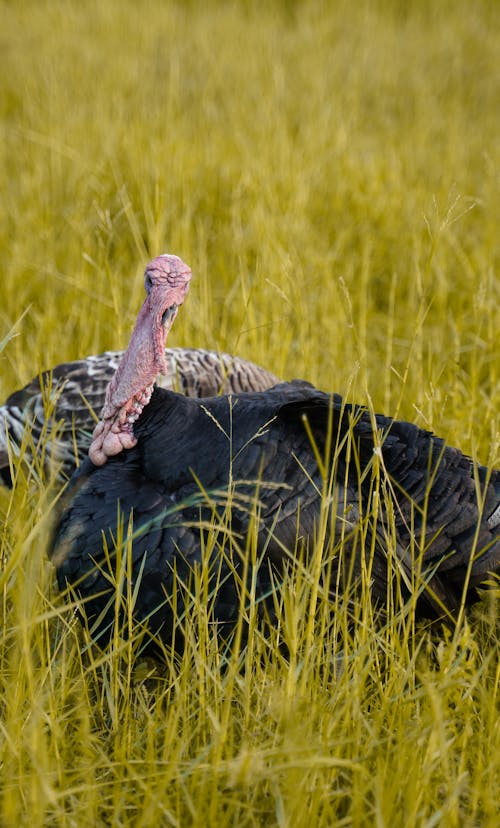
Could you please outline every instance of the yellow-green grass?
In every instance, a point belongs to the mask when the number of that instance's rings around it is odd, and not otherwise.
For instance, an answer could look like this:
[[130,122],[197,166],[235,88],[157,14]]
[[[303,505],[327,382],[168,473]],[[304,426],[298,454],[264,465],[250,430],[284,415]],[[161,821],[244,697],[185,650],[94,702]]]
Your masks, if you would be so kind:
[[[500,291],[498,278],[500,9],[495,1],[335,2],[32,2],[2,3],[1,61],[2,77],[0,256],[2,273],[0,343],[14,327],[17,335],[2,344],[0,382],[2,397],[51,364],[126,344],[143,292],[141,273],[148,258],[166,250],[181,255],[194,269],[192,288],[169,342],[226,349],[264,364],[286,378],[297,376],[433,430],[482,461],[499,467]],[[1,494],[0,824],[40,826],[151,825],[498,825],[500,776],[498,600],[487,598],[452,632],[415,627],[411,615],[375,619],[365,595],[356,610],[357,623],[348,625],[342,600],[332,608],[320,590],[314,564],[288,574],[278,605],[280,623],[267,639],[258,628],[250,601],[250,640],[240,657],[220,650],[206,619],[205,599],[193,600],[185,655],[162,666],[130,658],[130,645],[119,641],[104,655],[90,649],[70,607],[59,598],[45,553],[57,491],[36,467],[30,476],[21,471],[14,492]]]

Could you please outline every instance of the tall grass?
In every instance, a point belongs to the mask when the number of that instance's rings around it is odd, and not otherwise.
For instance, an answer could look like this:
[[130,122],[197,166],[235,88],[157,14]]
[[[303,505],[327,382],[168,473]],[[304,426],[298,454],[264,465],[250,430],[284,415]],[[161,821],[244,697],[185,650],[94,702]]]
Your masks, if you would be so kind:
[[[250,2],[35,2],[2,3],[2,77],[0,254],[2,273],[0,392],[3,396],[52,364],[126,343],[143,294],[141,271],[149,257],[165,251],[179,253],[194,269],[192,288],[170,342],[232,350],[268,366],[283,377],[301,377],[432,429],[484,462],[499,465],[500,295],[498,276],[498,98],[499,8],[494,1]],[[0,823],[5,826],[184,825],[497,825],[500,770],[498,603],[491,596],[451,633],[406,625],[396,614],[377,621],[367,600],[360,601],[355,627],[347,623],[342,601],[332,610],[307,567],[289,573],[275,608],[281,623],[266,637],[250,612],[249,643],[241,653],[221,650],[208,622],[203,600],[194,600],[183,658],[167,657],[165,665],[130,657],[130,645],[119,641],[108,653],[89,648],[71,607],[58,596],[45,552],[57,491],[40,467],[28,472],[20,468],[13,493],[1,492]]]

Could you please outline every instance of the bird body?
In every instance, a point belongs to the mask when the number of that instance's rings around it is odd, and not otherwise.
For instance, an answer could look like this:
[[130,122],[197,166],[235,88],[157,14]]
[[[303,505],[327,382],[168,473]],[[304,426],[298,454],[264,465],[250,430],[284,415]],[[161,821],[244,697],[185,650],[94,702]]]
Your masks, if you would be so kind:
[[[258,598],[264,599],[290,559],[307,559],[319,543],[324,558],[326,587],[333,594],[350,589],[367,572],[374,600],[384,605],[395,589],[403,600],[413,598],[422,613],[453,618],[491,574],[500,574],[500,471],[488,470],[416,425],[375,414],[360,406],[345,405],[339,396],[325,393],[304,382],[280,383],[267,390],[194,400],[151,385],[169,329],[190,285],[191,270],[176,256],[154,258],[145,272],[146,296],[129,347],[107,390],[101,419],[94,431],[87,459],[72,479],[64,497],[49,554],[55,564],[60,586],[72,585],[84,601],[85,613],[103,642],[110,635],[122,589],[133,595],[133,616],[157,640],[172,643],[176,609],[183,610],[182,595],[193,573],[206,562],[209,567],[212,616],[220,624],[233,624],[241,607],[241,581],[251,568]],[[127,559],[131,567],[125,574],[116,568]]]
[[[214,577],[226,583],[215,602],[214,615],[219,622],[234,623],[240,604],[230,572],[242,570],[246,535],[255,525],[259,556],[258,599],[269,591],[271,579],[299,549],[307,558],[326,507],[325,567],[329,558],[331,584],[360,576],[362,551],[373,548],[366,538],[364,548],[358,531],[361,517],[370,518],[375,544],[369,570],[373,597],[379,604],[387,601],[388,545],[391,518],[396,527],[395,557],[407,584],[413,581],[419,557],[419,610],[426,615],[456,614],[463,596],[474,601],[477,587],[500,563],[500,520],[487,523],[500,503],[500,474],[488,471],[419,427],[378,415],[373,419],[366,409],[344,405],[339,397],[320,392],[306,382],[282,383],[265,392],[237,394],[198,401],[158,388],[136,425],[137,446],[112,458],[98,469],[87,459],[72,482],[67,507],[58,528],[52,553],[61,587],[74,583],[85,600],[87,618],[95,620],[102,612],[105,595],[114,595],[104,560],[119,534],[120,518],[126,526],[133,515],[132,590],[139,584],[134,609],[136,621],[149,620],[150,628],[169,642],[173,623],[167,600],[173,591],[174,572],[186,582],[190,572],[202,564],[206,541],[203,527],[223,521],[234,537],[232,556],[214,568]],[[99,624],[104,628],[111,624],[113,605]],[[392,510],[387,505],[381,491],[388,495]],[[403,585],[404,596],[409,597],[411,590]],[[342,539],[343,557],[338,552]]]

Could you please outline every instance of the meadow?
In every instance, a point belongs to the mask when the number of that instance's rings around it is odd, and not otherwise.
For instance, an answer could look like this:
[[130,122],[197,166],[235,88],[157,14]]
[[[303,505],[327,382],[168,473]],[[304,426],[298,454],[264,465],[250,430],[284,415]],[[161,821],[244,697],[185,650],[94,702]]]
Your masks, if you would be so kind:
[[[483,463],[500,468],[499,92],[500,8],[494,0],[408,0],[225,2],[24,0],[1,3],[0,399],[51,365],[126,344],[143,296],[142,272],[149,258],[165,251],[179,254],[193,269],[192,287],[168,343],[223,349],[261,363],[285,379],[298,377],[434,431]],[[252,619],[247,647],[222,653],[208,625],[202,600],[193,601],[190,632],[182,659],[137,660],[123,642],[103,654],[90,647],[71,607],[60,598],[45,550],[58,492],[50,476],[20,468],[14,488],[0,492],[0,825],[5,826],[308,826],[497,826],[500,818],[500,683],[498,591],[493,590],[452,629],[415,622],[412,613],[376,619],[366,595],[360,599],[355,626],[347,625],[341,602],[332,609],[307,567],[288,574],[279,601],[280,626],[267,638]]]

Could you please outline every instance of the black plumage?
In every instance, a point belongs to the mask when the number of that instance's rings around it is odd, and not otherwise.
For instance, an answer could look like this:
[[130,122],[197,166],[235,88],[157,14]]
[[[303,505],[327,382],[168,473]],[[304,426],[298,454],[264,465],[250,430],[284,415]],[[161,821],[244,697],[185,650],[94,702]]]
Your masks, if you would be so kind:
[[[214,620],[232,625],[240,608],[234,574],[245,570],[246,537],[255,525],[259,563],[256,586],[263,597],[289,557],[311,551],[323,510],[327,511],[328,528],[324,551],[332,592],[360,574],[362,557],[370,550],[369,571],[374,601],[385,604],[394,570],[403,599],[418,593],[418,611],[431,616],[456,615],[463,596],[468,603],[477,597],[476,588],[493,572],[500,572],[500,473],[474,464],[468,457],[417,426],[344,404],[338,396],[324,393],[298,380],[257,393],[241,393],[197,401],[157,387],[134,427],[138,445],[111,458],[98,469],[87,459],[72,480],[63,504],[64,510],[55,531],[50,554],[56,566],[60,586],[73,585],[85,603],[85,614],[105,641],[112,625],[116,584],[108,573],[116,564],[115,550],[121,514],[125,531],[133,516],[132,580],[118,589],[134,591],[134,620],[148,623],[151,633],[171,643],[174,619],[171,606],[175,580],[185,583],[207,553],[209,532],[217,536],[213,554]],[[182,597],[177,590],[177,609],[182,608]],[[362,543],[359,526],[365,527]]]

